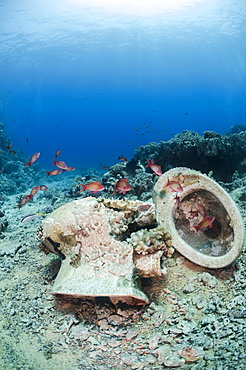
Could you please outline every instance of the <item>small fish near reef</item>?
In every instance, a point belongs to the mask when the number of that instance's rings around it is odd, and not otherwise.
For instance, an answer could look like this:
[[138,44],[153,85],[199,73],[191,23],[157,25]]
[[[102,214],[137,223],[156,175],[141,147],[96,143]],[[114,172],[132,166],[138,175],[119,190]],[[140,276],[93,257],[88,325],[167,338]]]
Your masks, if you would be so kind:
[[87,190],[93,193],[94,194],[105,189],[105,187],[99,182],[101,181],[94,181],[96,182],[92,182],[85,185],[83,184],[77,184],[83,187],[82,188],[78,193],[83,191]]
[[196,230],[197,233],[200,230],[204,231],[209,227],[211,230],[213,226],[213,220],[214,222],[215,218],[214,216],[205,216],[203,219],[198,225],[192,227]]
[[201,204],[199,203],[195,203],[195,204],[196,209],[193,209],[191,205],[191,210],[189,211],[190,217],[195,218],[193,217],[198,217],[198,215],[200,215],[204,218],[206,215],[206,211],[205,207]]
[[183,190],[183,188],[181,184],[177,181],[170,181],[168,178],[168,181],[166,185],[164,186],[167,187],[167,186],[174,192],[182,192]]
[[75,167],[68,167],[64,161],[57,161],[55,159],[53,165],[57,165],[56,166],[64,171],[71,171],[75,170]]
[[121,179],[116,182],[114,186],[114,190],[112,194],[111,195],[117,192],[119,192],[121,194],[126,194],[126,192],[132,190],[132,188],[129,183],[128,180],[129,179],[124,178],[122,179]]
[[146,166],[144,167],[150,167],[154,174],[159,176],[163,175],[162,174],[161,166],[158,165],[154,163],[154,159],[150,159],[152,160],[147,160],[148,162]]
[[41,216],[44,216],[42,217],[47,216],[44,213],[40,212],[39,213],[29,214],[23,217],[21,221],[21,222],[25,223],[23,222],[27,222],[37,218]]
[[41,191],[47,191],[48,189],[49,188],[45,185],[41,185],[40,188]]
[[8,150],[12,148],[12,143],[9,143],[6,148],[8,149]]
[[199,214],[197,209],[193,209],[192,206],[189,212],[190,218],[192,218],[192,219],[198,216]]
[[19,209],[32,199],[33,198],[29,195],[27,195],[23,197],[20,202],[17,206]]
[[55,158],[59,157],[61,154],[61,150],[57,150],[55,154]]
[[51,171],[45,171],[46,173],[47,178],[49,176],[54,176],[58,175],[63,172],[63,171],[59,169],[55,169]]
[[118,156],[118,159],[122,161],[123,162],[128,162],[127,158],[123,156]]
[[38,186],[34,186],[36,187],[33,187],[30,193],[30,197],[32,198],[33,196],[37,194],[40,189],[40,187]]
[[64,169],[65,173],[67,171],[74,171],[75,169],[75,167],[66,167],[68,168]]
[[31,165],[35,162],[36,162],[40,155],[40,153],[36,153],[34,154],[33,154],[29,161],[30,162],[25,163],[24,165],[28,166],[30,168]]
[[68,167],[64,161],[57,161],[55,159],[53,165],[55,165],[59,168],[63,170],[66,170]]
[[203,205],[199,203],[195,203],[195,206],[197,210],[198,214],[202,215],[204,218],[206,214],[206,210],[204,206]]

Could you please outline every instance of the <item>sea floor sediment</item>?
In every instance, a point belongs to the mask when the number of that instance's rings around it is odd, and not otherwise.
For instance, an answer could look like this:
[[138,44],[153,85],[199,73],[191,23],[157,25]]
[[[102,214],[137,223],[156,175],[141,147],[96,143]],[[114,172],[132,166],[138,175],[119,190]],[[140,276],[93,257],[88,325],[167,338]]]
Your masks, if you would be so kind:
[[[245,311],[246,258],[245,250],[235,264],[223,269],[214,270],[201,267],[189,261],[176,252],[166,262],[167,276],[142,279],[142,289],[149,296],[150,304],[144,307],[129,306],[121,304],[114,306],[105,298],[92,301],[79,299],[66,300],[54,298],[49,291],[60,267],[60,259],[53,254],[45,255],[38,247],[39,242],[36,237],[36,231],[41,222],[40,218],[24,223],[20,222],[23,215],[45,208],[50,198],[42,194],[19,210],[15,207],[19,194],[8,196],[8,201],[2,204],[1,208],[9,224],[2,234],[0,253],[0,367],[6,370],[19,369],[33,370],[40,369],[54,370],[97,369],[158,369],[169,368],[192,369],[245,369],[246,365],[245,343],[246,339]],[[65,194],[64,183],[55,182],[52,190],[58,200],[60,194]],[[238,191],[234,189],[234,199],[239,202],[237,197]],[[60,197],[63,202],[71,200]]]

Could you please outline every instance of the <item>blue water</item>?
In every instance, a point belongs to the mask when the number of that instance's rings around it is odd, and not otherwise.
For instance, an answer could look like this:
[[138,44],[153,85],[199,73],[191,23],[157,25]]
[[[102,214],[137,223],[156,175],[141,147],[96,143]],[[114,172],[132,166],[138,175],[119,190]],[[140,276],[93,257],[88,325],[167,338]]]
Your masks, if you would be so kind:
[[53,155],[58,148],[63,152],[61,158],[68,166],[83,167],[96,167],[115,164],[119,155],[131,158],[136,147],[153,141],[168,140],[175,134],[187,129],[201,133],[206,130],[214,130],[223,134],[236,124],[246,124],[246,46],[246,0],[151,0],[90,0],[0,0],[0,117],[13,144],[13,149],[21,150],[28,158],[35,152],[42,152],[38,163],[45,168],[52,163]]

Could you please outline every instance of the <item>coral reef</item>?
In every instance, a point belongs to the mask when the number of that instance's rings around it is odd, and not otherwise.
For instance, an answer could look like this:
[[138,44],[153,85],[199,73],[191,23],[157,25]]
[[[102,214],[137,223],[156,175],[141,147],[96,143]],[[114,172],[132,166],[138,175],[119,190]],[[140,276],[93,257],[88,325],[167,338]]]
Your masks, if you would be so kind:
[[162,227],[159,226],[150,230],[146,229],[142,229],[138,231],[131,234],[130,238],[127,239],[127,242],[132,245],[135,253],[144,255],[153,253],[161,249],[167,257],[171,257],[174,252],[174,248],[172,247],[172,243],[170,234],[166,233]]
[[232,128],[228,134],[223,135],[210,131],[205,131],[202,137],[197,132],[189,131],[184,131],[166,142],[162,141],[158,143],[153,143],[137,148],[134,157],[136,167],[139,159],[143,165],[146,161],[146,158],[150,159],[154,158],[156,163],[160,164],[163,172],[173,167],[182,166],[196,169],[208,174],[211,171],[213,171],[213,175],[217,180],[226,182],[231,181],[233,174],[237,170],[240,174],[246,172],[246,164],[245,160],[246,152],[246,134],[245,130],[241,131]]
[[4,131],[4,126],[0,121],[0,182],[1,196],[4,196],[26,191],[27,188],[33,186],[34,181],[38,182],[42,176],[39,170],[39,165],[35,164],[31,169],[27,168],[24,164],[27,158],[23,156],[19,150],[15,151],[10,151],[8,148],[10,141],[7,135]]
[[[104,192],[105,196],[111,196],[114,189],[114,185],[116,181],[122,178],[127,178],[132,188],[128,195],[128,199],[147,201],[151,199],[151,191],[154,184],[156,180],[155,176],[151,173],[147,172],[143,164],[139,161],[135,162],[133,158],[130,162],[119,163],[111,167],[110,167],[109,171],[104,174],[102,178],[102,182],[106,189]],[[120,198],[124,198],[124,195],[119,195],[115,195]]]
[[[159,177],[153,174],[151,169],[145,167],[147,163],[146,159],[154,159],[155,163],[161,166],[163,173],[173,167],[182,166],[195,169],[214,177],[218,181],[229,182],[234,181],[235,175],[241,176],[246,170],[246,132],[240,124],[232,127],[230,131],[224,135],[211,131],[205,131],[202,136],[195,132],[191,131],[184,131],[166,142],[162,141],[158,143],[154,142],[137,148],[134,157],[128,162],[119,163],[111,167],[102,177],[102,183],[105,187],[104,193],[105,197],[109,196],[113,191],[115,182],[121,178],[127,178],[132,189],[127,196],[131,199],[138,199],[144,201],[151,199],[151,190]],[[122,198],[125,196],[118,194],[114,197]]]
[[114,209],[122,212],[125,222],[127,222],[128,227],[131,231],[134,229],[142,227],[148,228],[156,226],[155,209],[155,205],[151,202],[144,202],[137,200],[138,201],[128,200],[115,199],[105,198],[99,198],[98,201],[103,203],[108,209]]
[[[234,125],[227,134],[222,135],[212,131],[205,131],[202,137],[196,132],[190,131],[186,131],[165,142],[153,143],[148,144],[137,149],[133,158],[128,162],[122,162],[110,167],[108,171],[102,176],[102,183],[106,188],[103,193],[105,197],[109,196],[113,191],[115,182],[121,178],[127,178],[132,189],[126,196],[131,199],[138,199],[144,201],[151,199],[151,190],[158,178],[150,169],[145,167],[147,163],[146,159],[154,159],[157,164],[161,166],[163,172],[177,166],[183,166],[202,171],[203,173],[212,174],[217,181],[231,182],[237,172],[240,177],[246,170],[246,133],[244,125]],[[24,192],[29,187],[38,182],[43,175],[39,170],[39,165],[35,164],[29,169],[23,166],[27,159],[17,150],[16,154],[11,153],[7,148],[9,140],[2,127],[0,131],[1,144],[0,161],[0,185],[3,195],[13,194],[19,192]],[[80,169],[81,175],[75,181],[82,183],[96,180],[101,177],[101,173],[94,171],[96,170]],[[76,185],[68,190],[67,195],[71,198],[76,198],[79,189]],[[113,196],[119,198],[124,198],[124,194],[117,194]],[[83,197],[87,195],[80,195]]]
[[10,158],[10,154],[6,153],[5,154],[1,153],[0,156],[3,162],[2,166],[2,171],[0,175],[0,186],[2,195],[10,195],[15,194],[19,192],[25,192],[28,188],[32,187],[35,182],[39,182],[42,177],[42,173],[38,170],[39,166],[38,164],[35,165],[30,169],[23,166],[24,161],[17,160],[16,158]]
[[[3,233],[5,238],[1,240],[0,255],[0,291],[1,295],[0,306],[1,335],[0,346],[0,368],[12,370],[19,368],[37,370],[41,368],[56,370],[67,369],[139,369],[187,368],[192,370],[203,369],[231,369],[244,370],[246,365],[245,348],[245,338],[246,298],[244,293],[246,277],[246,257],[245,250],[234,264],[225,268],[216,270],[198,266],[176,252],[170,258],[158,256],[164,252],[160,250],[148,255],[134,253],[134,264],[139,275],[143,272],[142,289],[149,298],[151,303],[145,306],[129,306],[122,304],[112,305],[107,299],[102,297],[94,300],[54,298],[50,293],[50,286],[54,281],[60,268],[61,261],[55,255],[39,253],[34,236],[41,219],[37,219],[27,223],[21,223],[21,219],[25,214],[41,210],[52,203],[55,209],[68,201],[70,197],[87,197],[70,192],[74,183],[74,173],[68,180],[59,179],[48,184],[49,191],[38,194],[37,199],[19,210],[15,208],[17,195],[2,196],[1,209],[5,214],[9,224]],[[236,174],[229,182],[223,184],[238,205],[245,221],[246,217],[246,178]],[[134,208],[134,202],[127,203],[129,194],[123,197],[117,193],[109,203],[108,210],[123,212],[125,218],[129,208]],[[132,232],[124,237],[129,238],[139,231],[139,224],[128,224]],[[127,173],[133,180],[135,171],[132,166]],[[157,225],[153,223],[148,230],[154,230]],[[86,179],[94,181],[93,174]],[[137,216],[134,210],[129,218]],[[163,265],[159,266],[161,257]]]
[[137,198],[143,200],[141,201],[145,201],[149,200],[150,196],[150,192],[152,189],[154,181],[153,180],[153,174],[151,173],[147,173],[144,167],[139,162],[138,165],[139,168],[136,169],[134,177],[131,180],[131,184],[133,191],[133,192],[137,197]]
[[[185,166],[190,168],[197,169],[208,174],[212,174],[217,181],[230,182],[235,185],[234,178],[237,174],[239,178],[246,169],[246,163],[245,159],[246,149],[246,131],[239,125],[233,126],[228,134],[223,135],[210,131],[204,132],[203,136],[191,131],[185,131],[166,142],[153,143],[137,148],[134,158],[127,162],[119,163],[111,167],[102,177],[102,184],[106,187],[102,194],[106,197],[113,193],[115,182],[122,178],[127,178],[132,189],[127,195],[129,199],[146,201],[150,199],[152,189],[158,178],[150,169],[145,167],[148,159],[154,158],[155,162],[161,166],[163,172],[175,166]],[[39,182],[43,175],[39,169],[39,165],[35,164],[29,169],[22,164],[28,160],[19,153],[13,154],[7,149],[8,138],[3,132],[2,145],[2,150],[0,154],[0,185],[3,196],[20,192],[24,192],[30,187]],[[101,177],[101,173],[91,170],[86,170],[80,169],[81,176],[77,177],[76,182],[85,183],[96,180]],[[75,185],[66,191],[68,197],[76,199],[79,188]],[[114,194],[115,198],[123,199],[125,194]],[[79,197],[84,197],[89,194],[84,194]],[[58,179],[51,179],[54,181]]]
[[[145,167],[148,159],[154,158],[156,163],[161,164],[163,172],[176,164],[197,168],[224,182],[219,183],[228,191],[246,220],[246,177],[242,175],[246,168],[244,136],[245,125],[236,125],[226,136],[207,132],[202,137],[195,133],[185,132],[164,143],[152,143],[139,149],[131,161],[113,166],[102,176],[106,190],[94,197],[101,209],[106,208],[109,222],[110,237],[114,238],[117,246],[121,244],[126,249],[131,246],[134,267],[141,278],[142,290],[152,302],[144,308],[137,306],[133,307],[118,303],[114,305],[103,297],[92,300],[76,298],[53,297],[50,293],[50,286],[56,278],[61,262],[55,255],[38,253],[34,237],[40,218],[23,224],[20,219],[27,214],[41,210],[51,204],[56,209],[71,200],[86,198],[89,192],[79,194],[75,178],[79,175],[79,182],[86,183],[102,177],[95,170],[81,169],[65,178],[47,179],[49,191],[38,194],[37,198],[19,210],[15,206],[24,194],[30,191],[33,186],[43,183],[43,174],[36,163],[30,170],[22,165],[29,159],[7,151],[9,139],[0,133],[0,170],[1,203],[0,220],[1,237],[0,260],[1,295],[0,308],[1,331],[0,352],[0,367],[5,369],[24,368],[37,369],[41,367],[46,369],[95,368],[102,370],[113,368],[137,369],[154,368],[159,369],[181,367],[192,369],[245,369],[245,305],[246,257],[245,250],[234,264],[217,270],[200,266],[187,260],[173,249],[172,242],[166,234],[165,244],[159,239],[153,204],[150,200],[152,190],[159,177],[152,174],[150,169]],[[132,190],[126,194],[114,194],[110,200],[106,197],[113,192],[114,184],[120,178],[128,178]],[[76,248],[65,261],[70,262],[74,268],[81,263]],[[180,212],[194,221],[192,213],[187,213],[188,196],[184,202],[181,196]],[[69,253],[63,240],[59,247],[65,252]],[[201,202],[202,194],[196,194],[195,202]],[[96,251],[92,250],[92,256],[96,256]],[[51,244],[51,252],[56,251]]]
[[3,232],[5,231],[8,225],[8,221],[3,210],[0,209],[0,239],[3,239],[5,237]]
[[[7,147],[9,143],[9,139],[5,131],[5,129],[3,121],[0,121],[0,148],[1,152],[4,151],[6,151]],[[0,162],[0,169],[2,164],[2,159]]]
[[135,266],[138,274],[142,277],[146,277],[163,276],[167,274],[167,269],[163,262],[165,258],[170,258],[174,252],[174,248],[172,247],[172,243],[171,236],[167,233],[164,232],[163,228],[158,226],[158,227],[151,229],[141,229],[137,232],[133,232],[127,240],[127,241],[132,247],[134,252],[133,257]]

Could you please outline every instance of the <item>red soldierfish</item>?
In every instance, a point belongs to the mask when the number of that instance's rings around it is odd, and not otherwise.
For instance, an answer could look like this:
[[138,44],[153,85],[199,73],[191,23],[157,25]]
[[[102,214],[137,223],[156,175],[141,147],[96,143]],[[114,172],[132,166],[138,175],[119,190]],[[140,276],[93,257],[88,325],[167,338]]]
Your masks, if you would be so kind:
[[87,190],[93,193],[96,193],[105,189],[105,187],[98,181],[94,182],[92,182],[85,185],[81,184],[77,184],[83,187],[82,188],[79,192],[81,192],[85,190]]
[[49,190],[47,189],[49,188],[45,185],[41,185],[40,188],[40,190],[45,191]]
[[59,168],[63,170],[66,170],[68,167],[64,161],[57,161],[55,159],[53,165],[55,165]]
[[126,192],[132,190],[132,188],[129,183],[127,179],[125,178],[118,180],[115,184],[114,188],[114,192],[112,194],[116,193],[117,191],[122,194],[126,194]]
[[54,176],[58,175],[64,171],[57,169],[53,169],[55,170],[49,171],[51,172],[45,171],[47,175],[46,174],[47,177],[51,175]]
[[29,161],[30,162],[28,162],[23,165],[26,165],[30,167],[39,157],[40,155],[40,153],[36,153],[34,154],[33,154]]
[[144,167],[150,167],[155,175],[161,176],[162,174],[161,166],[158,165],[154,163],[154,159],[150,159],[152,160],[147,160],[148,162],[146,166]]
[[17,206],[19,209],[29,201],[33,198],[29,195],[27,195],[23,197],[20,202]]
[[33,187],[30,193],[30,197],[32,198],[35,194],[37,194],[40,189],[40,187],[38,186],[34,186],[36,187]]
[[183,191],[183,189],[181,185],[178,181],[170,181],[168,178],[168,181],[165,187],[169,186],[171,190],[175,192],[179,192]]
[[213,226],[212,224],[215,219],[215,217],[213,216],[205,216],[201,222],[196,226],[193,226],[195,229],[197,233],[199,230],[205,231],[203,230],[206,230],[209,226],[210,230]]

